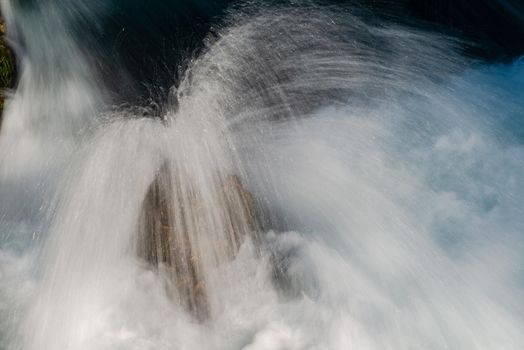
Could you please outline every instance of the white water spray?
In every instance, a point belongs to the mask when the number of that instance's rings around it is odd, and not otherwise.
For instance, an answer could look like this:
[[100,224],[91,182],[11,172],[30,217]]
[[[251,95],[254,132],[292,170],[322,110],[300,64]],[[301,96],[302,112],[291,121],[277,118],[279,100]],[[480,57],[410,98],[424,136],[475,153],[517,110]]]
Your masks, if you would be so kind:
[[[518,96],[524,76],[520,62],[508,67],[476,67],[456,54],[451,40],[402,28],[373,26],[340,9],[308,7],[232,11],[227,22],[193,62],[172,98],[178,104],[166,108],[165,122],[135,117],[128,111],[105,112],[103,89],[87,72],[88,63],[75,40],[60,33],[58,42],[69,48],[61,54],[53,44],[44,50],[32,46],[30,41],[48,43],[60,31],[52,18],[68,23],[64,13],[46,13],[40,34],[25,22],[26,11],[2,3],[12,26],[23,26],[26,48],[20,85],[8,105],[0,139],[2,200],[0,266],[0,345],[7,349],[249,349],[519,349],[524,345],[523,258],[524,149],[518,130],[507,128],[524,110]],[[169,167],[184,201],[197,191],[204,225],[192,232],[204,270],[210,314],[201,323],[168,293],[162,269],[154,269],[137,256],[138,228],[148,190],[163,167]],[[254,197],[263,230],[260,243],[246,237],[233,257],[223,258],[224,210],[216,187],[231,174],[236,175]],[[53,56],[66,62],[55,69]],[[33,70],[33,60],[44,66]],[[43,62],[35,52],[45,53]]]

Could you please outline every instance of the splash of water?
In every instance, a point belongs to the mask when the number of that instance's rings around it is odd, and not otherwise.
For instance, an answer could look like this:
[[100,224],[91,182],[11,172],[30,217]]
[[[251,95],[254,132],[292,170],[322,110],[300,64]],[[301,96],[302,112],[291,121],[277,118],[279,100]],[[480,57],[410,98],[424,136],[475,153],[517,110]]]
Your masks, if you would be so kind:
[[[521,330],[524,324],[522,253],[524,148],[518,122],[524,107],[518,96],[524,76],[521,62],[507,67],[479,67],[456,54],[453,40],[404,28],[369,24],[346,9],[310,6],[236,9],[209,40],[203,53],[195,58],[172,95],[162,121],[140,118],[131,110],[115,110],[106,104],[103,87],[89,72],[89,62],[76,40],[61,30],[74,20],[59,11],[34,10],[47,21],[36,21],[27,11],[3,2],[4,12],[26,40],[21,83],[8,105],[1,136],[2,176],[2,247],[0,251],[0,344],[7,349],[324,349],[404,349],[408,348],[519,349],[524,342]],[[205,302],[195,294],[165,287],[184,274],[169,275],[178,266],[187,267],[196,254],[198,271],[190,274],[195,281],[205,280]],[[250,239],[249,208],[256,208],[259,239]],[[169,256],[159,257],[166,235],[177,241]],[[204,320],[199,323],[187,309],[205,303]],[[91,13],[71,1],[68,13]],[[180,243],[197,251],[188,255],[175,251]],[[25,21],[31,18],[46,30],[36,31]],[[38,70],[33,69],[39,53],[46,58]],[[252,193],[255,203],[247,206],[244,191]],[[32,46],[30,42],[51,44],[47,50]],[[53,65],[55,55],[63,64]]]

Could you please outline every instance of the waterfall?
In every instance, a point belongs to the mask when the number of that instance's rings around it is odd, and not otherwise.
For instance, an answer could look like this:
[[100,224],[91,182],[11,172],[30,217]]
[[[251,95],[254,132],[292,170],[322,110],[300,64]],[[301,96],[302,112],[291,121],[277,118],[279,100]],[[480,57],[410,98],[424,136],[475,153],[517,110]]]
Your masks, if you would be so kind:
[[116,91],[115,81],[133,81],[133,74],[117,64],[114,52],[127,36],[123,30],[108,49],[99,37],[118,2],[42,1],[3,0],[2,11],[20,64],[19,82],[6,104],[0,139],[0,349],[18,350],[167,349],[520,349],[524,343],[523,212],[524,195],[523,68],[521,60],[506,64],[486,64],[461,55],[459,39],[380,21],[357,7],[309,2],[231,5],[211,26],[199,50],[190,50],[172,86],[146,107],[142,99]]

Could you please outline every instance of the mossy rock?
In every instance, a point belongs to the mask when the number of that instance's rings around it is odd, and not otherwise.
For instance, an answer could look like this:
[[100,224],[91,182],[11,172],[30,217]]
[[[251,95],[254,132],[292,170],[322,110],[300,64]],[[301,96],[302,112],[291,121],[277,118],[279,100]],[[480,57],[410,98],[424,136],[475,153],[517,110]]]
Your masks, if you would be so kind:
[[4,92],[6,88],[12,87],[13,82],[15,73],[15,69],[14,58],[12,53],[6,41],[5,34],[6,30],[4,21],[0,19],[0,113],[3,111],[5,95]]

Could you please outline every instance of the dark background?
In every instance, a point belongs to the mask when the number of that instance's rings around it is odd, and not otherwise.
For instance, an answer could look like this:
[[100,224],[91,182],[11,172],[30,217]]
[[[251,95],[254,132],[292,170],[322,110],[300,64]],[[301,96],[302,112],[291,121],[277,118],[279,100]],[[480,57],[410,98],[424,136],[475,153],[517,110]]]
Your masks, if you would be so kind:
[[[110,90],[114,91],[116,100],[139,99],[143,105],[151,100],[165,97],[168,88],[177,82],[189,59],[201,49],[203,39],[214,25],[220,23],[229,7],[242,4],[242,1],[184,0],[111,0],[112,4],[101,25],[97,27],[95,41],[103,50],[103,59],[95,60],[106,80],[114,85]],[[371,17],[459,37],[469,44],[463,45],[463,54],[474,58],[491,62],[508,62],[524,53],[524,4],[519,0],[369,0],[351,1],[323,0],[323,4],[337,3],[362,8]],[[286,1],[261,1],[254,4],[263,3],[268,6],[286,3]],[[112,64],[119,65],[117,69]]]

